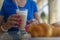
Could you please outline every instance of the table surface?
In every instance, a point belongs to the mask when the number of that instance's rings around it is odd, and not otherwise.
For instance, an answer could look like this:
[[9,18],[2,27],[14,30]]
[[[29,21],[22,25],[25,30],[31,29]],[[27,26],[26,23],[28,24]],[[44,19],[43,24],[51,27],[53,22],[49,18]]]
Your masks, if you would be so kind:
[[[12,34],[4,33],[0,33],[0,40],[21,40],[20,38],[21,37],[20,33],[16,34]],[[26,35],[24,39],[22,39],[22,40],[29,39],[31,39],[26,37]]]
[[[3,33],[1,34],[0,35],[0,40],[20,40],[19,38],[21,37],[18,35],[14,35],[12,38],[12,35],[7,34],[9,33]],[[37,38],[27,38],[23,40],[60,40],[60,37],[41,37]],[[13,38],[14,36],[14,39]]]

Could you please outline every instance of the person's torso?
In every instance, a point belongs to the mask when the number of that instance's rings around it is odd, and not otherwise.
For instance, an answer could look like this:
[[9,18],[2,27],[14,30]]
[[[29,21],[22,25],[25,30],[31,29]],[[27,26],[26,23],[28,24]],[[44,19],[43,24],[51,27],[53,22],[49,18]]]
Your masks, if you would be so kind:
[[[12,1],[6,1],[6,3],[4,15],[5,16],[4,20],[7,21],[8,17],[13,14],[16,14],[16,10],[17,8],[16,3],[15,3]],[[28,0],[25,6],[23,7],[24,9],[28,9],[28,13],[27,20],[30,20],[35,17],[32,15],[34,14],[33,10],[34,11],[33,7],[34,8],[31,1]],[[19,9],[21,9],[22,7],[19,6]]]

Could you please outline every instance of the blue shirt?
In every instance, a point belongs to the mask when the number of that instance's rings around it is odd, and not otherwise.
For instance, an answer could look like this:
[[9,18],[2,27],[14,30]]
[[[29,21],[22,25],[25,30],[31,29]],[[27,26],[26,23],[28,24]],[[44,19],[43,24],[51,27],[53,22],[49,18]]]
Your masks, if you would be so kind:
[[[17,7],[15,2],[12,1],[14,0],[4,0],[0,13],[0,15],[4,16],[5,23],[7,21],[8,17],[12,15],[12,14],[16,14],[16,11]],[[39,11],[37,10],[37,6],[35,2],[31,0],[27,0],[27,2],[25,6],[22,8],[28,9],[28,13],[27,20],[30,20],[34,18],[34,16],[33,16],[35,12]],[[16,28],[12,28],[8,31],[18,31],[18,29]],[[19,7],[19,9],[21,8],[23,7]]]
[[[7,21],[8,17],[13,14],[16,14],[16,11],[17,7],[15,3],[15,2],[12,1],[14,0],[4,0],[4,2],[1,10],[0,15],[3,15],[4,16],[4,20]],[[22,8],[28,9],[28,13],[27,20],[30,20],[34,18],[34,13],[38,11],[37,6],[35,2],[31,0],[27,0],[27,1],[26,5]],[[19,7],[19,9],[21,8],[23,7]]]

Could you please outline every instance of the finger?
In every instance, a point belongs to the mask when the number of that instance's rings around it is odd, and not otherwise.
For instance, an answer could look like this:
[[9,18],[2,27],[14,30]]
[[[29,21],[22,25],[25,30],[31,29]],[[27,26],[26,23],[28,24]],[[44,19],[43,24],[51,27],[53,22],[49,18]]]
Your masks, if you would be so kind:
[[18,15],[16,14],[14,14],[9,17],[13,17],[18,18]]
[[20,19],[12,17],[11,19],[10,17],[10,20],[15,21],[19,21]]
[[11,22],[12,27],[16,27],[20,26],[18,22],[14,21]]
[[8,23],[12,25],[19,24],[18,22],[14,21],[8,21]]
[[11,17],[9,18],[8,19],[8,20],[13,21],[21,21],[23,19],[19,18]]

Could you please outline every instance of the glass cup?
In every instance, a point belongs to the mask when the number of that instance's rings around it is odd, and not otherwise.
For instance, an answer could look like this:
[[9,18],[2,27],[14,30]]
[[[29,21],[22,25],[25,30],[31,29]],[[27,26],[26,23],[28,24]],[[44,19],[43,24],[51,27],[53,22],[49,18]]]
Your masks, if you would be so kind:
[[17,14],[20,15],[20,16],[22,20],[22,24],[20,24],[20,30],[25,30],[26,23],[27,19],[28,10],[26,9],[20,9],[22,10],[17,9]]

